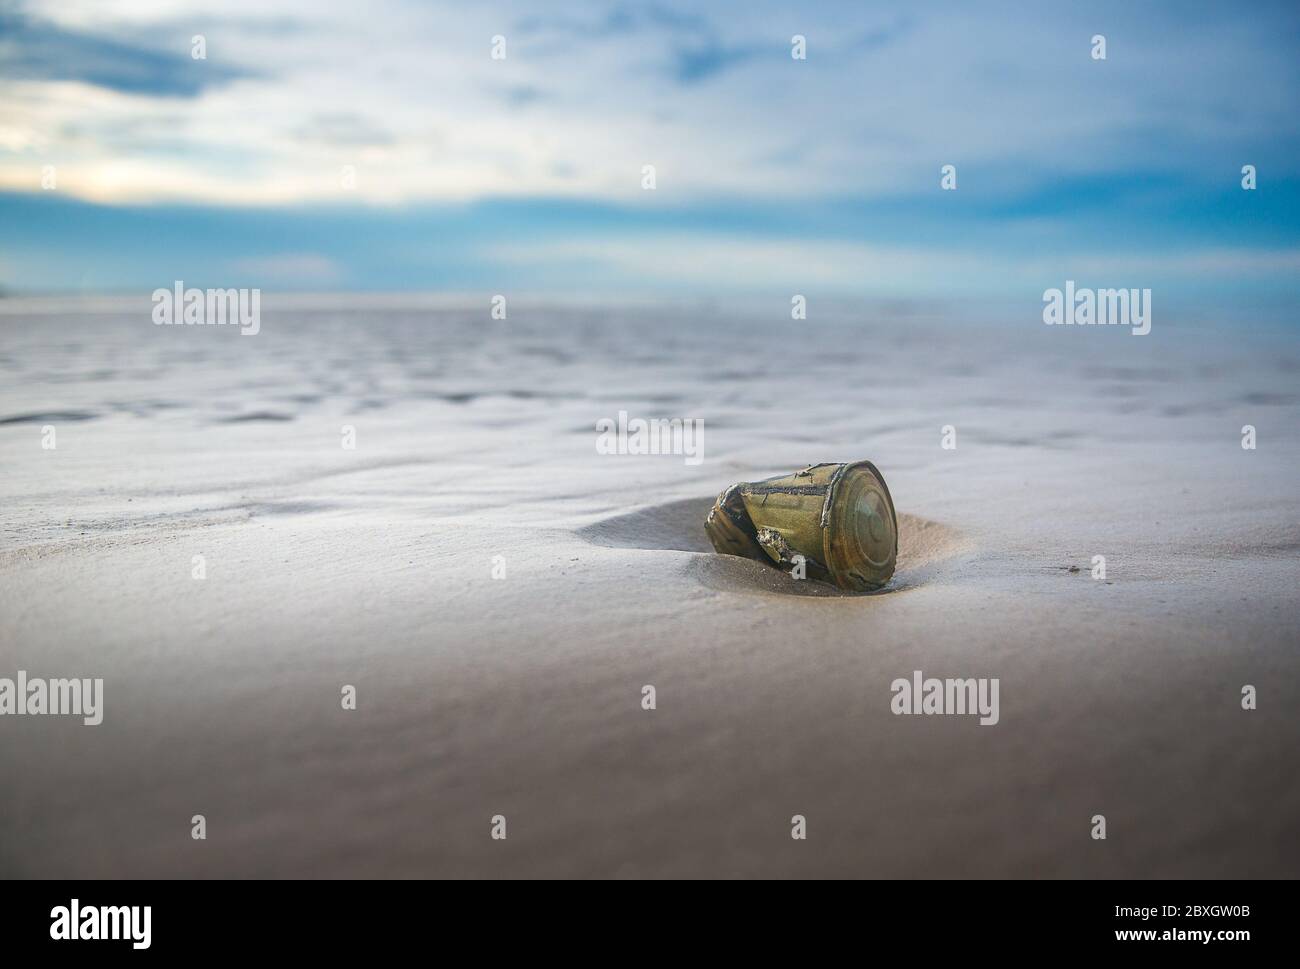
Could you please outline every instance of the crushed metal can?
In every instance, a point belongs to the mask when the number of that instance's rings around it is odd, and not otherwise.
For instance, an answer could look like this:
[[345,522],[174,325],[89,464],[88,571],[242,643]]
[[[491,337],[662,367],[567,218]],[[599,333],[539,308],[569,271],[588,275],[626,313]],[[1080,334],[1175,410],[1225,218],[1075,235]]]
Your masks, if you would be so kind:
[[815,464],[794,473],[757,482],[734,484],[720,495],[708,515],[705,528],[716,551],[775,564],[789,572],[802,562],[808,576],[850,591],[876,591],[888,583],[895,569],[898,540],[897,518],[889,491],[877,468],[868,461],[841,464]]

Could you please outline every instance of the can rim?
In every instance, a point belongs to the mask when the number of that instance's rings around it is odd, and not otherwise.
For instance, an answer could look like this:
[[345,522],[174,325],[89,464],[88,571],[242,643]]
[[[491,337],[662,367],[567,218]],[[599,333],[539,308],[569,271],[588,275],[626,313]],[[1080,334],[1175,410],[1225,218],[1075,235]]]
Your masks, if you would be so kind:
[[893,545],[889,576],[874,588],[883,588],[892,577],[896,565],[898,546],[898,530],[896,510],[887,483],[877,467],[868,459],[842,464],[832,476],[827,485],[822,512],[823,559],[836,584],[843,588],[856,588],[857,584],[846,580],[848,576],[843,564],[832,553],[837,536],[835,518],[831,512],[842,479],[854,469],[865,469],[877,482],[884,494],[889,509],[893,531]]

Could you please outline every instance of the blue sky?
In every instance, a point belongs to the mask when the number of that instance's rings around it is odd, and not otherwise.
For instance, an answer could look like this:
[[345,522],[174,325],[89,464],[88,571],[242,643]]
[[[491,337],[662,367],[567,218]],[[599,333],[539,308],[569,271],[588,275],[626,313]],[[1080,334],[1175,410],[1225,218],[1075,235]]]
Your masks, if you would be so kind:
[[[133,292],[183,279],[190,284],[310,290],[544,291],[567,294],[797,292],[850,296],[1012,298],[1062,283],[1151,287],[1180,299],[1239,307],[1253,299],[1283,314],[1300,307],[1300,7],[1294,4],[968,3],[718,3],[426,3],[386,0],[341,9],[293,0],[204,4],[178,0],[63,0],[54,4],[0,1],[0,286],[12,292]],[[957,191],[940,190],[940,167],[956,165]],[[1241,190],[1243,164],[1258,167],[1258,190]],[[807,60],[790,58],[793,35],[807,37]],[[1091,58],[1093,35],[1106,36],[1106,60]],[[655,166],[656,189],[642,189],[643,165]],[[505,37],[505,59],[489,56],[496,35]],[[203,35],[206,59],[192,57],[194,35]]]

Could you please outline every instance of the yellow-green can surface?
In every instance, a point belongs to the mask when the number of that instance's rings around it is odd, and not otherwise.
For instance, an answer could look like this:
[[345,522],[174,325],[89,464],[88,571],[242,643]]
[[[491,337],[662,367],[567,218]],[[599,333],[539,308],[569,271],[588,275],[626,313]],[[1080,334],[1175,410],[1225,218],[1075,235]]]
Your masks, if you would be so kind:
[[733,485],[719,496],[704,525],[715,549],[720,553],[738,555],[794,569],[802,558],[808,576],[851,591],[875,591],[885,586],[893,575],[897,554],[897,518],[890,493],[879,471],[868,460],[852,463],[811,465],[795,473],[758,482]]

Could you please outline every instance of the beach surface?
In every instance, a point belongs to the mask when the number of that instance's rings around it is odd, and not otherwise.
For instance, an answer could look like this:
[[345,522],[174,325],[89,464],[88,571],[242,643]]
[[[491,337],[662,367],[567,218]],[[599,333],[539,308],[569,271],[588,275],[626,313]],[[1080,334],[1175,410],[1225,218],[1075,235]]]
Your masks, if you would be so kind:
[[[491,320],[486,301],[274,300],[267,296],[256,337],[232,327],[152,326],[148,304],[9,302],[0,320],[0,676],[103,678],[103,724],[52,716],[0,716],[0,874],[9,877],[738,877],[1300,877],[1300,352],[1292,333],[1158,320],[1145,338],[1120,327],[1045,327],[1032,309],[1022,321],[955,321],[942,309],[842,306],[795,322],[781,299],[759,310],[511,302],[508,320]],[[900,514],[899,569],[885,592],[852,597],[710,549],[703,517],[722,488],[822,462],[863,459],[880,467]],[[999,679],[998,723],[967,716],[894,715],[891,682],[923,676]],[[629,416],[704,420],[703,456],[597,454],[596,423]],[[793,816],[806,819],[806,840],[791,838]],[[1242,709],[1244,686],[1256,688],[1257,709]]]

